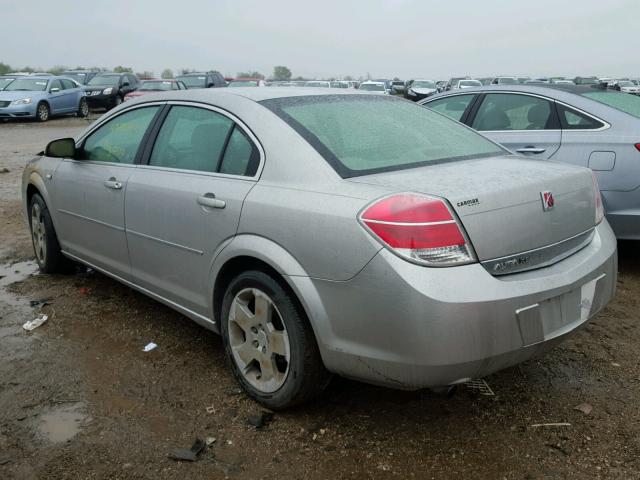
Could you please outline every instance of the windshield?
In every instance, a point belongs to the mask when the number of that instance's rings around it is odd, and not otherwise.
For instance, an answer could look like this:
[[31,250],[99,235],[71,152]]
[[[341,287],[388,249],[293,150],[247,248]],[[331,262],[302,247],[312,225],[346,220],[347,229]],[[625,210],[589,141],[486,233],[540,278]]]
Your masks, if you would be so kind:
[[188,87],[206,87],[205,81],[206,83],[206,76],[202,75],[203,76],[178,76],[176,80],[180,80]]
[[348,84],[344,82],[331,82],[331,88],[348,88]]
[[368,84],[365,83],[361,84],[359,89],[365,91],[385,91],[384,85],[382,84]]
[[88,85],[111,86],[118,86],[120,77],[119,75],[97,75],[90,80],[87,84]]
[[502,77],[498,79],[498,83],[501,84],[518,84],[518,83],[517,79],[509,77]]
[[418,88],[435,89],[436,85],[432,81],[418,80],[414,81],[411,85],[412,88]]
[[138,89],[140,91],[163,91],[172,90],[174,87],[174,82],[168,81],[144,81]]
[[304,86],[307,87],[328,87],[330,86],[329,82],[317,81],[307,81]]
[[48,79],[26,78],[18,78],[12,82],[7,85],[4,89],[6,91],[43,91],[47,89]]
[[257,87],[258,83],[255,81],[233,81],[229,83],[228,87]]
[[599,83],[597,79],[595,78],[590,78],[592,77],[588,78],[579,78],[577,83],[587,85],[596,85]]
[[471,87],[482,86],[482,84],[480,81],[474,80],[463,80],[459,82],[459,86],[464,87]]
[[1,90],[9,84],[15,79],[11,78],[0,78],[0,90]]
[[640,97],[625,93],[621,93],[610,91],[591,91],[580,94],[584,96],[605,104],[611,107],[634,116],[640,119]]
[[66,77],[71,78],[77,81],[78,83],[83,84],[85,83],[87,74],[85,73],[64,72],[60,75]]
[[621,81],[617,83],[618,86],[623,87],[631,87],[635,86],[632,82],[628,81]]
[[402,169],[465,158],[504,154],[504,150],[484,137],[441,114],[409,102],[386,96],[346,95],[329,95],[281,98],[267,100],[260,102],[283,119],[317,150],[332,167],[344,178],[385,171]]

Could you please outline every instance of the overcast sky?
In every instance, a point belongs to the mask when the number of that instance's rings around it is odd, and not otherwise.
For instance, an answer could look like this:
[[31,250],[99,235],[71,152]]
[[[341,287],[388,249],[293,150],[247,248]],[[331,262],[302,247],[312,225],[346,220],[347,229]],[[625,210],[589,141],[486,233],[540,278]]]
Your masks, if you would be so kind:
[[15,67],[29,66],[46,68],[54,65],[131,66],[136,71],[150,70],[159,75],[163,68],[215,69],[231,76],[240,71],[257,70],[269,76],[275,65],[287,65],[297,77],[361,76],[443,79],[453,75],[489,76],[494,74],[640,76],[640,0],[325,0],[312,2],[267,0],[107,0],[101,1],[47,0],[0,0],[0,61]]

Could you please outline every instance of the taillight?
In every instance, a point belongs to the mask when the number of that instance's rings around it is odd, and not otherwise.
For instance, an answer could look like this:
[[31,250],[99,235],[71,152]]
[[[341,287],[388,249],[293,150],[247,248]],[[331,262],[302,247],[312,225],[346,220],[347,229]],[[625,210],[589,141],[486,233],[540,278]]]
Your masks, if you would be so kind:
[[448,266],[465,264],[475,262],[475,255],[461,228],[446,202],[440,198],[410,193],[402,193],[383,198],[368,206],[361,214],[359,218],[363,225],[386,246],[400,256],[415,262],[432,266]]
[[603,221],[604,217],[604,211],[602,199],[597,179],[595,173],[592,172],[593,186],[594,190],[595,204],[595,224],[597,225]]
[[634,145],[637,150],[640,151],[640,143],[637,143]]

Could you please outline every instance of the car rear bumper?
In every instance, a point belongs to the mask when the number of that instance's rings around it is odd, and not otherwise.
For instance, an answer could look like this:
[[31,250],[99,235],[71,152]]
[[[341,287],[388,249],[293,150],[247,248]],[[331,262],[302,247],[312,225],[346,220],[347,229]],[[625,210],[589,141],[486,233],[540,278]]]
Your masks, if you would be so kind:
[[523,361],[552,347],[602,309],[614,295],[617,275],[617,256],[615,236],[606,221],[597,227],[593,241],[577,253],[551,266],[526,272],[498,277],[491,276],[480,264],[449,268],[426,268],[404,261],[385,249],[381,250],[357,276],[346,282],[312,280],[319,302],[304,302],[312,318],[325,364],[329,370],[347,377],[401,389],[413,389],[454,384],[481,377]]
[[6,107],[0,108],[0,118],[31,118],[36,116],[36,104],[32,104],[22,105],[14,105]]
[[90,108],[106,108],[114,106],[115,95],[108,95],[100,94],[98,95],[88,95],[85,97]]

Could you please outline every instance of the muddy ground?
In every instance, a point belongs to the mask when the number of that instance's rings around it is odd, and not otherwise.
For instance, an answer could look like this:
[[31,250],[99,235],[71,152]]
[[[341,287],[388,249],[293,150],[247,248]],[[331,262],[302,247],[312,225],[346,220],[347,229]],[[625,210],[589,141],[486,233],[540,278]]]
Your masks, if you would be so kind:
[[[221,339],[182,316],[100,274],[84,271],[62,276],[36,275],[30,241],[20,213],[19,183],[22,166],[52,138],[76,135],[88,122],[70,118],[41,123],[0,123],[0,172],[0,206],[0,313],[0,479],[116,478],[125,479],[266,478],[412,478],[443,479],[640,478],[640,328],[640,256],[637,243],[621,243],[620,274],[617,298],[584,329],[544,357],[486,378],[495,395],[488,397],[466,387],[448,399],[428,391],[400,392],[337,379],[319,402],[285,413],[276,413],[271,424],[257,431],[246,420],[263,409],[240,393],[225,363]],[[217,439],[194,463],[180,463],[167,458],[175,447],[189,447],[196,437]],[[42,312],[49,315],[49,321],[29,334],[21,326]],[[594,408],[587,414],[573,408],[585,402]],[[145,354],[142,347],[154,341],[159,347]],[[559,426],[532,426],[559,422]]]

